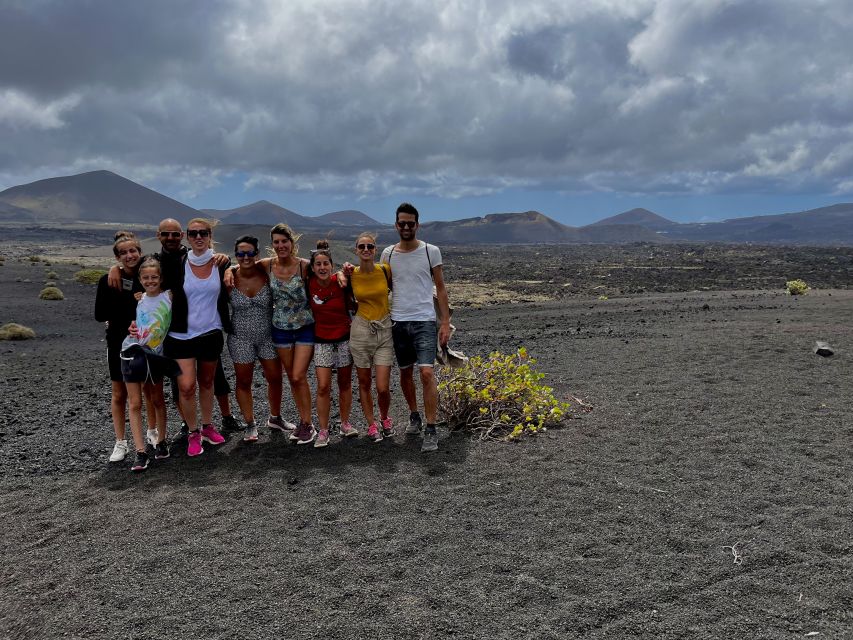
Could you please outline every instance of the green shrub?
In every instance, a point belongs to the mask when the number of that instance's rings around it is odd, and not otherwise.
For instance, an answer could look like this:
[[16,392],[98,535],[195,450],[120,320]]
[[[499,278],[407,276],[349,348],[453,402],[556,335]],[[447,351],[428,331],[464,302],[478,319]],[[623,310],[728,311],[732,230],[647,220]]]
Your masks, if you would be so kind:
[[809,289],[808,285],[801,279],[795,279],[797,280],[786,281],[786,288],[788,295],[804,295]]
[[59,279],[59,275],[54,271],[50,271],[46,273],[46,278],[53,280]]
[[535,434],[561,422],[570,405],[554,397],[552,388],[540,384],[544,374],[534,371],[536,360],[529,358],[526,349],[521,348],[514,354],[506,355],[496,351],[487,357],[477,356],[470,358],[467,366],[454,369],[442,367],[437,370],[439,393],[439,410],[452,428],[467,428],[483,439],[514,440],[524,435]]
[[60,289],[54,286],[46,286],[40,293],[39,298],[43,300],[64,300],[64,295]]
[[45,287],[56,287],[56,282],[48,280],[44,284]]
[[31,328],[15,323],[8,323],[0,326],[0,340],[23,340],[35,338],[36,334]]
[[35,255],[32,255],[27,258],[28,262],[35,263],[40,262],[40,257]]
[[86,269],[83,269],[75,273],[74,277],[76,281],[85,284],[97,284],[100,279],[107,271],[101,269],[90,268]]

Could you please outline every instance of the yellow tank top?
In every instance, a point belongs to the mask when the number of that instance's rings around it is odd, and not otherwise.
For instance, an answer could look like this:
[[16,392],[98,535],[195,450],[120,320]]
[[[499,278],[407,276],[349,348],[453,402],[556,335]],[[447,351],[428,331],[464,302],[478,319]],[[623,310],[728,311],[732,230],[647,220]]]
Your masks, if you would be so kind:
[[389,296],[388,280],[383,269],[386,269],[390,279],[391,270],[389,265],[382,263],[376,264],[372,273],[362,273],[360,267],[356,267],[351,276],[351,282],[354,296],[358,303],[358,315],[369,321],[380,320],[389,314]]

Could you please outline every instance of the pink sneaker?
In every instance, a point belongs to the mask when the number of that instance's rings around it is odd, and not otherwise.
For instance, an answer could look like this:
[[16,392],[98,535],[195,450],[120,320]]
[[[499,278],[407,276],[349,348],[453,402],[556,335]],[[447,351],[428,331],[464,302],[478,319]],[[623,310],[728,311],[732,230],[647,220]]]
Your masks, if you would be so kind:
[[347,438],[352,437],[358,437],[358,431],[353,427],[351,423],[347,421],[348,422],[342,422],[340,426],[340,435]]
[[188,440],[187,455],[191,457],[201,455],[204,450],[202,444],[202,435],[200,431],[196,430],[197,431],[190,431],[188,435]]
[[225,439],[211,423],[203,426],[201,430],[201,436],[204,441],[216,446],[225,442]]
[[309,444],[313,442],[316,434],[316,431],[311,423],[306,423],[300,422],[300,423],[295,432],[290,435],[290,439],[295,441],[297,445]]
[[392,437],[394,434],[394,430],[392,420],[390,417],[385,417],[387,418],[382,419],[381,424],[382,433],[384,438]]
[[372,442],[377,443],[382,441],[383,437],[381,432],[375,421],[369,427],[367,432],[367,436]]
[[320,448],[325,447],[329,444],[329,430],[319,430],[319,431],[313,446],[316,448]]

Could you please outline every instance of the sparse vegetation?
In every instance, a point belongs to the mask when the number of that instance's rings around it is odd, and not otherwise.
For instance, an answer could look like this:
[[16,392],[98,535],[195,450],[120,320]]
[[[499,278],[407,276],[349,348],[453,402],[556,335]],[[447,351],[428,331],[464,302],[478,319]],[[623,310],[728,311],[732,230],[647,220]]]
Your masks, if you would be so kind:
[[0,326],[0,340],[23,340],[35,338],[36,336],[35,332],[31,328],[15,323],[8,323]]
[[59,275],[54,271],[50,271],[46,273],[46,278],[53,280],[59,279]]
[[37,263],[41,260],[39,256],[35,255],[32,255],[27,258],[27,260],[32,263]]
[[54,286],[47,286],[39,293],[39,298],[43,300],[64,300],[64,295],[60,289]]
[[48,280],[44,284],[45,287],[56,287],[56,282]]
[[488,357],[473,356],[466,367],[454,369],[443,367],[437,371],[439,383],[439,409],[452,428],[467,428],[479,435],[481,439],[513,440],[526,435],[533,435],[561,422],[570,405],[555,398],[552,389],[539,383],[545,375],[534,370],[536,360],[529,357],[526,349],[521,348],[514,354],[491,353]]
[[107,271],[102,269],[86,268],[75,273],[74,277],[76,281],[85,284],[97,284],[100,279]]
[[797,280],[786,281],[786,288],[788,295],[802,295],[806,294],[809,288],[806,282],[801,279],[795,279]]

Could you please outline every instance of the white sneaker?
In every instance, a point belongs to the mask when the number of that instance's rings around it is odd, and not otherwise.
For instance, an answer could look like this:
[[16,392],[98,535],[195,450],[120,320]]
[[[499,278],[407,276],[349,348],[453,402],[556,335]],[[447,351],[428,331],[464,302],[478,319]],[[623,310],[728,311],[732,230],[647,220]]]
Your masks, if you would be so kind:
[[157,445],[158,439],[158,433],[156,429],[148,429],[146,436],[146,441],[153,446]]
[[112,452],[109,458],[109,462],[118,462],[124,460],[128,452],[128,444],[124,439],[116,441]]

